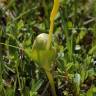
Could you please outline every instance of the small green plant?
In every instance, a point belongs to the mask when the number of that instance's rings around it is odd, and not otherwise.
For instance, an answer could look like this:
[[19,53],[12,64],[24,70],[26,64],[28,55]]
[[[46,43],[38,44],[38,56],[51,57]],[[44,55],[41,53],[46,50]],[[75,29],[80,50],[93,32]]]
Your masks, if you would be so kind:
[[39,35],[38,35],[35,40],[33,44],[32,51],[32,59],[40,65],[45,71],[49,80],[51,87],[52,85],[52,90],[54,94],[54,96],[56,96],[54,82],[53,77],[50,71],[51,71],[51,66],[53,59],[54,61],[55,55],[56,53],[55,54],[56,50],[55,52],[55,48],[52,47],[48,50],[46,50],[47,43],[48,39],[48,34],[44,33],[43,33]]
[[53,31],[54,27],[54,19],[57,13],[59,6],[59,0],[54,0],[54,4],[53,9],[50,16],[50,24],[49,37],[48,34],[43,33],[37,36],[33,44],[32,51],[32,59],[38,63],[45,71],[45,73],[46,73],[49,80],[50,84],[52,88],[53,95],[56,96],[58,96],[56,94],[54,82],[53,77],[50,71],[51,71],[51,66],[50,66],[52,63],[55,57],[56,51],[54,47],[55,46],[51,46],[52,36]]

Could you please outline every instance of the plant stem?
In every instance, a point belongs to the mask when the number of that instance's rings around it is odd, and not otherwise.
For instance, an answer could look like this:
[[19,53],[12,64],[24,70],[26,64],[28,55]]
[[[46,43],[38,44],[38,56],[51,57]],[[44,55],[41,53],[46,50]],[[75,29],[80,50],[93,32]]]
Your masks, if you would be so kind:
[[54,27],[54,22],[50,22],[50,27],[49,34],[48,38],[49,38],[47,45],[47,49],[50,49],[50,47],[52,39],[52,35]]
[[59,0],[54,0],[54,3],[53,8],[50,15],[50,24],[49,35],[48,40],[49,38],[47,45],[47,49],[49,49],[51,44],[52,39],[52,35],[54,27],[54,20],[59,8]]
[[49,82],[51,86],[53,96],[57,96],[56,93],[55,86],[52,74],[51,75],[50,71],[48,71],[45,69],[46,74],[49,80]]

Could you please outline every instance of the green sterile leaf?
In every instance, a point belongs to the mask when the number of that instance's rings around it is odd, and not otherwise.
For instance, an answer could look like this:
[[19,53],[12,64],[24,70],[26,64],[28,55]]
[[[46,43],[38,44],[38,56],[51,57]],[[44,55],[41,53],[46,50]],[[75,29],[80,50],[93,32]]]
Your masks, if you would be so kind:
[[45,65],[43,64],[51,64],[55,57],[56,53],[56,52],[55,48],[51,47],[51,48],[47,50],[46,48],[48,39],[48,34],[43,33],[39,35],[38,35],[33,44],[32,49],[32,60],[36,62],[39,62],[37,63],[43,66]]
[[40,65],[45,66],[42,64],[51,64],[55,57],[55,53],[54,49],[52,50],[53,49],[49,50],[43,50],[39,51],[41,50],[36,50],[32,51],[32,60],[34,60],[34,61],[39,63]]
[[35,50],[39,51],[37,50],[45,50],[46,48],[47,43],[48,39],[48,34],[44,33],[41,33],[43,34],[38,35],[34,41],[32,48],[33,52]]

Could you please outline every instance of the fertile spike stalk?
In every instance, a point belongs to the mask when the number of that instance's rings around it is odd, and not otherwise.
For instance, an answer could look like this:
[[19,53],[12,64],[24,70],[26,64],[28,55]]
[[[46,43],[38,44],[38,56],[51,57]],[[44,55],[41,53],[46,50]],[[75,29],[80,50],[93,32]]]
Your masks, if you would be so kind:
[[53,77],[51,72],[45,70],[46,73],[49,80],[49,84],[50,83],[53,95],[53,96],[57,96],[56,93],[54,81]]
[[59,0],[54,0],[54,3],[53,8],[51,12],[50,19],[50,24],[49,35],[48,40],[49,38],[47,45],[47,49],[49,49],[51,44],[52,39],[52,35],[54,27],[54,19],[58,11],[59,7]]

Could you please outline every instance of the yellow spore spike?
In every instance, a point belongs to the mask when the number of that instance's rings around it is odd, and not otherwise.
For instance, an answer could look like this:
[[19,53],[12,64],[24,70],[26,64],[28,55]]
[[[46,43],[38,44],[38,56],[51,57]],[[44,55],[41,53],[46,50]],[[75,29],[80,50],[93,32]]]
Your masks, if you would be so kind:
[[51,12],[50,19],[50,25],[49,34],[47,46],[47,49],[49,49],[51,44],[52,39],[52,35],[54,27],[54,19],[58,11],[59,7],[59,0],[54,0],[54,3],[53,8]]
[[54,19],[58,11],[59,7],[59,0],[54,0],[54,4],[50,17],[50,21],[53,22],[54,22]]

